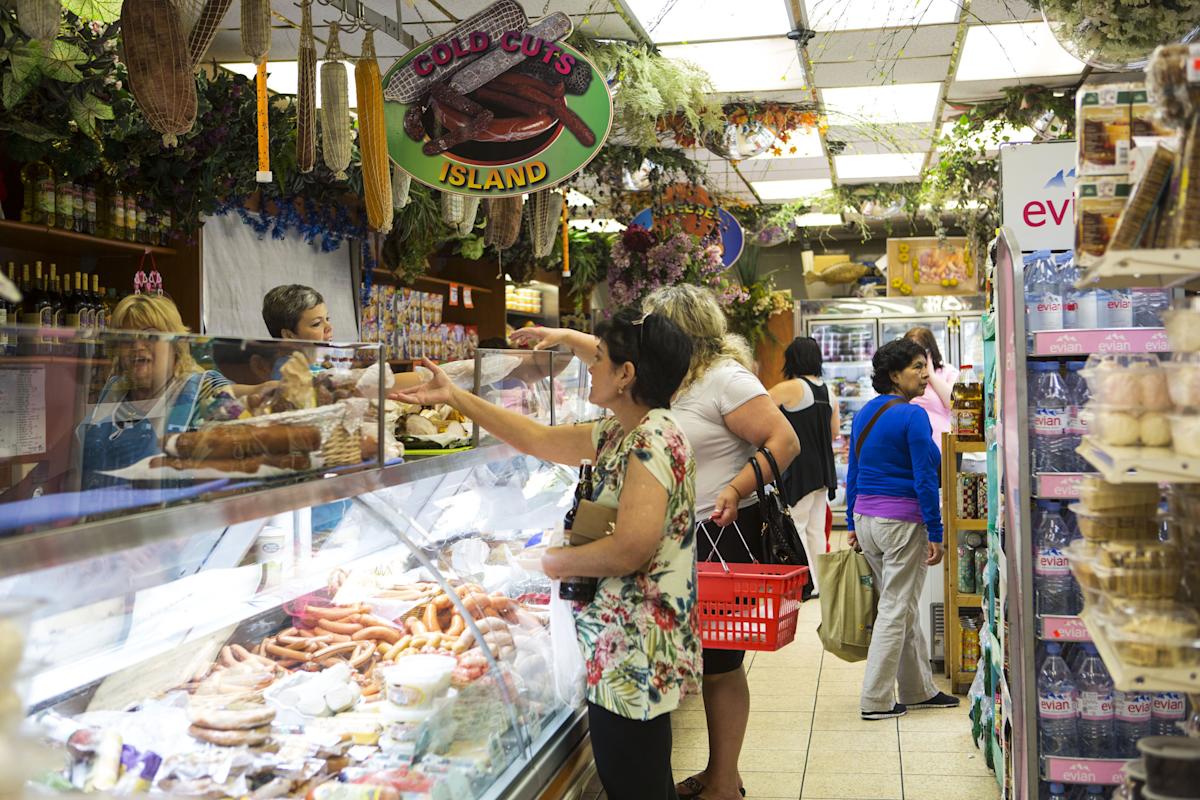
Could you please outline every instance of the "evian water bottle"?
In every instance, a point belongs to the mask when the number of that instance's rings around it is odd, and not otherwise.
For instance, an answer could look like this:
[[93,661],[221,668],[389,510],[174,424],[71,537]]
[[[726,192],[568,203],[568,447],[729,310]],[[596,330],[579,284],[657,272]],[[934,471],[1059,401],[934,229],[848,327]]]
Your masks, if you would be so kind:
[[1083,644],[1085,656],[1075,673],[1075,682],[1079,692],[1080,712],[1078,727],[1081,756],[1087,758],[1105,758],[1111,755],[1113,748],[1113,729],[1114,719],[1113,696],[1113,682],[1094,645]]
[[1070,540],[1070,532],[1054,501],[1039,500],[1040,518],[1035,533],[1035,551],[1034,573],[1035,605],[1037,613],[1043,615],[1067,616],[1078,613],[1075,585],[1065,553]]
[[1061,330],[1063,326],[1063,303],[1061,278],[1053,257],[1049,251],[1038,251],[1027,258],[1023,283],[1025,300],[1027,311],[1027,331]]
[[1049,643],[1046,649],[1047,655],[1039,672],[1037,681],[1038,703],[1039,742],[1042,756],[1075,756],[1078,750],[1076,719],[1077,707],[1077,693],[1068,668],[1061,655],[1061,644]]
[[1150,735],[1153,700],[1149,693],[1141,692],[1119,692],[1114,692],[1115,722],[1114,728],[1115,738],[1115,756],[1119,758],[1134,758],[1139,755],[1136,745],[1138,740]]
[[1069,453],[1070,441],[1067,436],[1070,403],[1065,384],[1058,371],[1058,364],[1054,362],[1034,362],[1030,365],[1029,418],[1034,471],[1041,473],[1069,472],[1074,464],[1073,454]]
[[1185,721],[1186,710],[1186,702],[1183,694],[1175,692],[1163,692],[1154,695],[1152,702],[1152,735],[1161,736],[1178,736],[1182,734],[1182,729],[1178,726]]

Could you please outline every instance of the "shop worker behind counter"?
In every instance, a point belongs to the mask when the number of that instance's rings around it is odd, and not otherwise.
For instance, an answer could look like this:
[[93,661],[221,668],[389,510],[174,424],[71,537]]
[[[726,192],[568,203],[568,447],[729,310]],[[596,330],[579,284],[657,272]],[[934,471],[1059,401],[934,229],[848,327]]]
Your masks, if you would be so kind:
[[593,600],[574,604],[577,638],[586,667],[586,694],[592,750],[601,783],[611,800],[675,800],[676,794],[671,767],[672,736],[670,715],[684,695],[698,690],[701,672],[693,519],[695,464],[689,442],[671,409],[672,398],[688,370],[693,348],[687,335],[666,316],[624,309],[599,325],[592,345],[590,402],[612,412],[601,422],[549,427],[492,404],[454,386],[440,368],[425,360],[435,378],[400,399],[425,405],[448,403],[502,440],[535,457],[574,466],[586,459],[595,461],[593,502],[617,510],[613,534],[584,545],[548,549],[541,560],[544,573],[554,579],[575,576],[600,578]]
[[925,393],[929,378],[925,349],[911,340],[901,339],[885,344],[874,354],[872,384],[878,394],[855,415],[852,426],[847,481],[847,516],[850,546],[860,548],[868,562],[879,592],[878,612],[871,639],[860,703],[863,720],[879,720],[902,716],[911,708],[953,708],[960,700],[937,690],[932,678],[927,645],[919,624],[919,601],[928,568],[941,562],[943,551],[939,491],[939,452],[933,441],[928,413],[911,401]]

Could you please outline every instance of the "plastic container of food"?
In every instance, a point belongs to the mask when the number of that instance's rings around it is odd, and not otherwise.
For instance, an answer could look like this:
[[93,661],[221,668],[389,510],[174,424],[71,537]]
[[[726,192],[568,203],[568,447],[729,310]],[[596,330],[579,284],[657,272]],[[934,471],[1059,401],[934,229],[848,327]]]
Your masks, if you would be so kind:
[[1175,597],[1179,589],[1182,572],[1182,564],[1178,563],[1168,566],[1156,568],[1111,567],[1095,562],[1092,568],[1101,589],[1104,593],[1132,600],[1169,600]]
[[1162,314],[1163,323],[1173,352],[1200,352],[1200,306],[1194,302],[1191,306],[1167,311]]
[[1200,795],[1200,740],[1186,737],[1154,736],[1140,739],[1137,743],[1138,749],[1142,754],[1146,769],[1146,790],[1153,795],[1170,798],[1194,798]]
[[1103,622],[1107,636],[1121,661],[1134,666],[1157,668],[1187,668],[1200,664],[1200,612],[1176,603],[1132,603],[1105,615]]
[[1086,410],[1089,436],[1108,446],[1121,447],[1145,446],[1152,447],[1169,447],[1172,440],[1172,428],[1169,414],[1158,411],[1140,410],[1093,403],[1089,403]]
[[1169,569],[1179,564],[1180,554],[1179,548],[1170,543],[1141,541],[1128,542],[1116,541],[1106,541],[1099,547],[1099,563],[1102,567],[1132,569]]
[[1075,513],[1081,534],[1087,539],[1098,542],[1109,541],[1152,541],[1157,540],[1161,531],[1161,522],[1156,512],[1152,514],[1145,514],[1143,508],[1115,509],[1105,512],[1095,512],[1083,507],[1080,503],[1070,505],[1070,510]]
[[1127,796],[1133,800],[1141,800],[1143,788],[1146,782],[1146,773],[1144,761],[1140,758],[1128,761],[1122,769],[1125,779],[1125,787],[1127,791]]
[[1200,485],[1178,484],[1173,484],[1168,494],[1169,508],[1172,514],[1178,519],[1188,519],[1200,522]]
[[1170,360],[1162,363],[1162,367],[1167,376],[1167,387],[1172,404],[1178,408],[1200,408],[1200,353],[1178,353]]
[[1176,453],[1191,457],[1200,457],[1200,414],[1184,412],[1168,415],[1172,438],[1172,446]]
[[1170,408],[1171,402],[1167,387],[1167,376],[1156,356],[1144,354],[1095,354],[1089,357],[1086,367],[1079,372],[1087,382],[1092,400],[1097,404],[1116,409],[1162,411]]
[[452,673],[457,663],[455,657],[430,654],[418,654],[399,659],[396,664],[382,671],[383,678],[387,685],[387,699],[391,707],[387,710],[391,719],[414,721],[426,718],[433,713],[435,700],[446,694],[450,687]]
[[1100,557],[1101,549],[1100,545],[1085,539],[1080,539],[1071,543],[1066,549],[1065,554],[1068,560],[1072,572],[1082,589],[1099,590],[1099,582],[1095,575],[1093,567]]
[[1083,507],[1092,512],[1104,512],[1115,509],[1126,510],[1140,508],[1150,517],[1154,514],[1160,502],[1161,492],[1155,484],[1111,484],[1098,475],[1085,475],[1079,483],[1080,501]]

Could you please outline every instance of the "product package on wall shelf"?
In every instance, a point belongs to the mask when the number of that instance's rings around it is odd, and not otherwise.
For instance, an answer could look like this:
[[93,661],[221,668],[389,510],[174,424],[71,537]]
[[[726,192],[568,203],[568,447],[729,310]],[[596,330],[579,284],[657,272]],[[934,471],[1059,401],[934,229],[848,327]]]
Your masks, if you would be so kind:
[[471,325],[442,323],[445,297],[439,294],[388,285],[375,284],[370,287],[362,312],[361,334],[364,341],[384,343],[389,346],[391,359],[411,359],[428,358],[435,361],[453,361],[472,358],[478,345],[478,327]]

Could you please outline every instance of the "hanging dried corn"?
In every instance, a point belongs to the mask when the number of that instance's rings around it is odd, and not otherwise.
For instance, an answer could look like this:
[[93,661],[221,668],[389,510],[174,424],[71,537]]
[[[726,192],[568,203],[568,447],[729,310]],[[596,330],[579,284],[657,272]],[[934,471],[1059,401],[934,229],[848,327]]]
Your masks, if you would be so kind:
[[255,180],[259,183],[270,183],[272,179],[270,168],[269,145],[269,129],[267,75],[267,63],[265,60],[258,65],[256,77],[257,145],[258,169]]
[[62,13],[61,0],[16,0],[17,20],[22,31],[35,40],[52,41],[56,36],[60,28]]
[[484,241],[500,250],[504,250],[513,246],[519,236],[523,209],[523,199],[520,195],[515,197],[489,198],[487,215],[488,221]]
[[536,259],[548,256],[552,251],[560,220],[562,207],[564,199],[562,194],[553,190],[544,190],[531,193],[530,198],[529,228],[533,254]]
[[125,0],[121,10],[122,58],[127,68],[130,87],[138,106],[153,129],[163,134],[163,144],[168,147],[176,146],[178,135],[192,130],[197,112],[197,94],[187,44],[178,12],[169,0]]
[[[212,44],[221,21],[231,6],[233,0],[206,0],[203,4],[198,17],[190,28],[188,36],[188,47],[189,55],[193,68],[197,68]],[[183,25],[188,28],[186,18]]]
[[363,177],[363,189],[369,227],[386,235],[391,229],[393,218],[392,196],[390,183],[386,125],[383,109],[383,98],[381,78],[373,41],[373,30],[367,29],[364,37],[362,54],[355,67],[359,129],[359,144]]
[[474,228],[480,202],[479,196],[468,196],[464,198],[464,210],[462,219],[458,226],[458,234],[461,236],[466,236],[471,234]]
[[311,0],[305,0],[302,7],[302,21],[299,38],[298,57],[297,130],[297,165],[300,172],[307,173],[312,171],[316,163],[316,140],[317,130],[315,97],[316,93],[316,62],[317,58],[311,20]]
[[393,163],[392,168],[392,185],[393,205],[394,209],[402,209],[409,203],[409,192],[411,184],[411,177],[397,165]]
[[241,0],[241,41],[243,52],[253,60],[256,65],[264,61],[270,49],[271,41],[271,11],[270,0]]
[[562,241],[562,257],[563,261],[562,274],[565,278],[571,276],[570,267],[569,238],[569,224],[568,205],[565,201],[565,196],[562,206],[561,233]]
[[441,194],[440,203],[442,221],[447,225],[456,227],[462,220],[465,210],[464,196],[450,192],[443,191]]
[[321,107],[321,139],[323,160],[338,180],[347,180],[346,171],[351,159],[351,132],[348,102],[348,82],[347,71],[344,63],[345,55],[340,46],[338,25],[331,21],[324,62],[320,70],[322,102]]

